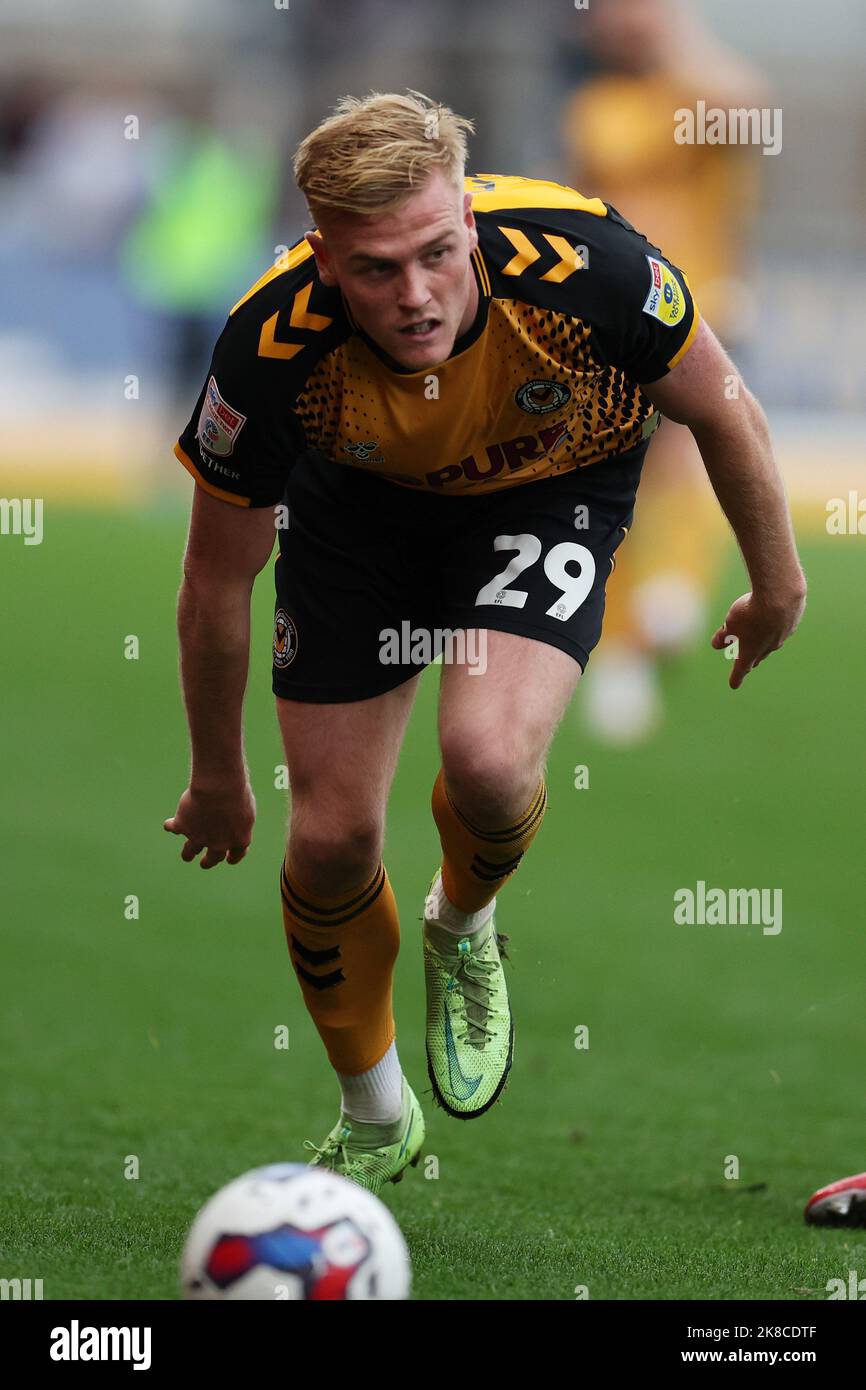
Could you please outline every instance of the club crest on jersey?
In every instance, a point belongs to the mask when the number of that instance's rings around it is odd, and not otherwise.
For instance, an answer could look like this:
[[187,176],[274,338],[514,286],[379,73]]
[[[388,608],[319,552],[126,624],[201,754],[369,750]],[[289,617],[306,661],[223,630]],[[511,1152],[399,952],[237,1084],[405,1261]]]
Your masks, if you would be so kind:
[[214,376],[211,376],[208,381],[197,427],[197,437],[200,444],[212,455],[223,458],[231,455],[237,438],[245,422],[247,417],[229,406],[219,392]]
[[571,391],[569,387],[557,381],[533,380],[520,387],[515,394],[515,400],[520,409],[529,413],[545,414],[565,405],[571,399]]
[[642,311],[657,319],[667,327],[674,327],[681,322],[685,306],[683,293],[678,280],[668,266],[653,257],[647,256],[650,268],[651,282],[650,289]]
[[298,638],[296,626],[285,610],[280,608],[276,610],[273,645],[273,663],[275,668],[284,669],[289,666],[296,656],[298,648]]

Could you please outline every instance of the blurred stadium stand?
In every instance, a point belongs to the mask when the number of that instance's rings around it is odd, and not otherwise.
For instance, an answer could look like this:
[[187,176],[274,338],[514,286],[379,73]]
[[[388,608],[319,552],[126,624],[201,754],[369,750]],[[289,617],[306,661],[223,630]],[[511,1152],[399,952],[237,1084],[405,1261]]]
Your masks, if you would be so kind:
[[[423,5],[400,5],[397,0],[290,0],[287,10],[243,0],[154,0],[122,8],[106,0],[80,0],[68,9],[47,0],[6,0],[0,30],[0,403],[7,423],[0,486],[26,467],[65,490],[90,480],[101,494],[181,488],[167,453],[207,364],[208,347],[229,305],[273,258],[277,246],[296,240],[306,226],[305,210],[290,180],[290,156],[297,141],[342,93],[415,87],[445,101],[478,123],[469,167],[564,178],[564,161],[557,134],[563,101],[587,68],[579,11],[564,0],[435,0]],[[782,154],[763,159],[764,186],[748,269],[749,380],[773,418],[791,484],[829,494],[861,466],[866,363],[861,344],[866,302],[866,91],[862,79],[866,13],[862,0],[695,0],[720,36],[762,68],[771,82],[771,104],[785,113]],[[140,283],[142,225],[159,205],[165,246],[184,233],[224,240],[201,251],[215,260],[206,285],[162,295]],[[198,206],[165,209],[183,140],[202,189]],[[140,139],[124,139],[124,120],[138,117]],[[139,378],[139,400],[125,398],[125,381]]]

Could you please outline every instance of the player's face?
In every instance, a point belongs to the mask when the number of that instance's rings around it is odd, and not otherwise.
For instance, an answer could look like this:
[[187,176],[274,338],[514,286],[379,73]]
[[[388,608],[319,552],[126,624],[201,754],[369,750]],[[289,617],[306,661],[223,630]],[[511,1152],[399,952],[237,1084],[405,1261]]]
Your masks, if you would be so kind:
[[309,234],[323,283],[339,286],[357,323],[398,366],[412,371],[435,367],[448,357],[457,338],[471,326],[478,307],[478,290],[469,255],[478,243],[470,197],[438,171],[397,210],[374,216],[343,213],[322,220],[321,235]]

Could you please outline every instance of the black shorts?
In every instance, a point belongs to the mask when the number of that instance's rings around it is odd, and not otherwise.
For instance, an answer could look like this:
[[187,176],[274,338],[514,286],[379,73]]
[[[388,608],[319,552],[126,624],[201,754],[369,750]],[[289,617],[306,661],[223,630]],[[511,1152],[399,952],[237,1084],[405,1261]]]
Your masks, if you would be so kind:
[[648,440],[629,453],[545,479],[478,496],[443,496],[414,490],[344,466],[303,459],[293,468],[287,488],[288,526],[280,531],[280,554],[277,559],[273,689],[282,698],[319,703],[353,702],[379,695],[412,678],[441,651],[444,659],[461,659],[460,633],[465,641],[466,660],[474,658],[469,629],[494,629],[518,634],[562,649],[584,667],[601,634],[605,584],[614,564],[614,553],[632,524],[635,497]]

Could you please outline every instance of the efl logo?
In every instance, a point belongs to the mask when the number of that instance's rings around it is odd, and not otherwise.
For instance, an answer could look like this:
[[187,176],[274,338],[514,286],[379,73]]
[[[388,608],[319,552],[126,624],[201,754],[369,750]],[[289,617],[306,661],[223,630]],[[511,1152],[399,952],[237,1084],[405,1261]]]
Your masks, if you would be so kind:
[[228,405],[220,393],[213,375],[208,381],[197,427],[197,437],[201,446],[211,454],[223,458],[229,456],[233,451],[236,440],[245,422],[247,417]]

